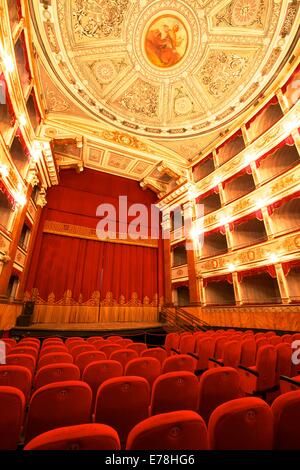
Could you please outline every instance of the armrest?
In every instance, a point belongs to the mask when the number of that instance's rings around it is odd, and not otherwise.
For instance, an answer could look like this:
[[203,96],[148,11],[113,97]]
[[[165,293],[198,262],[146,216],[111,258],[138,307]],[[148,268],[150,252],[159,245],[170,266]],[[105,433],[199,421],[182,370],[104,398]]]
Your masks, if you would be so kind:
[[213,358],[211,358],[207,359],[211,362],[217,363],[215,364],[222,366],[223,368],[224,364],[222,361],[217,360]]
[[297,386],[300,387],[300,382],[299,382],[295,380],[293,380],[293,379],[283,375],[280,375],[280,380],[283,381],[284,381]]
[[166,348],[164,346],[160,345],[155,347],[158,347],[166,351]]
[[174,352],[179,355],[180,353],[180,351],[173,348],[171,348],[171,351]]
[[186,354],[192,357],[197,360],[199,359],[199,355],[198,357],[196,354],[189,352]]
[[258,372],[247,367],[242,365],[238,365],[238,368],[243,370],[257,377],[259,377],[259,373]]
[[203,374],[207,369],[198,369],[194,371],[194,374],[197,376],[199,376]]

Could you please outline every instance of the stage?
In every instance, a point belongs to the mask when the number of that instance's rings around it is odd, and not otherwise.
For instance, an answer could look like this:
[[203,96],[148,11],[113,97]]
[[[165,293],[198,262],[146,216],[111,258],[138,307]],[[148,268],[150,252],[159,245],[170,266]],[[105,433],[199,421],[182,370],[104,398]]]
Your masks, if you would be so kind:
[[111,323],[47,323],[35,323],[29,326],[25,327],[17,327],[13,329],[22,330],[30,330],[34,331],[39,330],[64,331],[112,331],[119,330],[117,331],[128,330],[144,330],[156,328],[160,328],[164,325],[162,323],[154,322],[115,322]]

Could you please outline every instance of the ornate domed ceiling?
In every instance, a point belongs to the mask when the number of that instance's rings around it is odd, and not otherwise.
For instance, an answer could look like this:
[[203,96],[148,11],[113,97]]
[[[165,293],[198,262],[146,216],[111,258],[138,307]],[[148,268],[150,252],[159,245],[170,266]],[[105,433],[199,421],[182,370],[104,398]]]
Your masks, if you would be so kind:
[[107,126],[140,138],[145,138],[182,156],[185,160],[192,159],[199,149],[219,135],[221,129],[227,128],[254,102],[271,83],[277,72],[289,57],[288,52],[296,35],[298,19],[298,2],[283,0],[35,0],[30,1],[35,46],[40,60],[53,82],[44,92],[50,114],[72,114],[74,107],[84,116]]

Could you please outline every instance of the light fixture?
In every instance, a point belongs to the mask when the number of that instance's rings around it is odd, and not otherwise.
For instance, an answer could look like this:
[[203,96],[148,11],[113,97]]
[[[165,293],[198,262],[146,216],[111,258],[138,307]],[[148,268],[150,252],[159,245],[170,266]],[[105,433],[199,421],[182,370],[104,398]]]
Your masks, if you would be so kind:
[[236,271],[236,265],[232,263],[229,263],[228,266],[227,265],[229,271],[232,272]]
[[26,204],[27,200],[25,195],[24,194],[24,193],[19,192],[17,193],[16,193],[14,198],[16,203],[20,206],[22,207]]
[[277,254],[276,253],[272,253],[271,255],[270,253],[269,259],[272,264],[274,264],[278,262],[279,260],[279,258]]
[[220,223],[223,227],[224,226],[229,223],[230,219],[228,216],[224,215],[223,214],[220,218]]
[[0,173],[3,178],[7,178],[9,175],[9,170],[6,165],[2,165],[1,163],[0,168]]
[[250,152],[245,155],[245,163],[249,164],[254,161],[256,160],[256,154],[251,152]]
[[23,114],[19,116],[19,121],[20,125],[24,127],[25,125],[26,127],[27,121],[26,116]]
[[3,61],[4,66],[7,72],[12,73],[14,70],[14,63],[12,57],[10,55],[4,54],[2,59]]
[[266,198],[262,198],[258,200],[255,204],[255,205],[257,209],[261,209],[267,206],[268,204],[268,202]]
[[213,183],[214,187],[218,186],[222,181],[222,178],[220,176],[216,176],[213,181]]
[[196,240],[198,240],[200,234],[198,229],[196,228],[198,227],[193,227],[190,231],[190,235],[191,239]]
[[31,152],[31,155],[33,159],[36,163],[40,160],[41,156],[41,143],[37,141],[36,140],[33,144]]
[[287,120],[283,123],[283,127],[285,131],[290,133],[291,132],[297,127],[298,127],[298,124],[296,120],[290,119],[288,120]]

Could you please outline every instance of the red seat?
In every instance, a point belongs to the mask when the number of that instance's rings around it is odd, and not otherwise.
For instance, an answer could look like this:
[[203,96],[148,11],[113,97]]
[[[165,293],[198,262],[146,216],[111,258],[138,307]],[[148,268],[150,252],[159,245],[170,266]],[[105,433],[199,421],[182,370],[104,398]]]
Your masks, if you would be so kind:
[[226,343],[228,342],[228,336],[224,335],[223,335],[216,337],[215,346],[214,355],[213,357],[217,359],[223,357],[224,348]]
[[274,417],[274,434],[275,432],[274,446],[276,450],[300,450],[300,441],[298,432],[300,419],[300,390],[296,391],[292,391],[284,394],[275,399],[271,407]]
[[38,346],[40,346],[41,343],[39,339],[34,337],[26,337],[22,338],[19,344],[22,344],[24,342],[29,342],[34,343]]
[[117,432],[109,426],[102,424],[83,424],[79,425],[71,426],[56,429],[42,434],[36,437],[27,444],[24,448],[24,450],[62,450],[66,451],[75,450],[120,450],[120,442]]
[[92,393],[90,388],[86,383],[78,381],[66,381],[64,382],[54,383],[46,385],[38,389],[32,396],[29,407],[27,427],[25,437],[26,443],[36,436],[49,430],[65,426],[89,423],[91,418],[91,409]]
[[165,360],[167,357],[167,352],[163,349],[158,347],[156,348],[147,349],[141,353],[141,357],[152,357],[158,359],[162,365]]
[[18,345],[12,349],[11,350],[9,354],[11,355],[18,354],[23,354],[32,356],[36,362],[38,355],[38,351],[35,347],[27,346],[23,346],[20,344]]
[[178,354],[180,355],[175,355],[167,358],[164,362],[162,366],[162,373],[166,373],[170,372],[179,371],[185,370],[186,371],[194,372],[197,364],[196,360],[192,357],[188,355],[184,354]]
[[96,347],[92,344],[85,343],[81,345],[77,345],[70,347],[69,346],[69,351],[72,356],[73,356],[74,360],[75,360],[78,355],[84,352],[86,352],[97,351]]
[[112,352],[122,349],[122,347],[118,344],[110,342],[106,342],[105,344],[99,347],[99,351],[101,351],[105,353],[108,360]]
[[215,344],[214,340],[211,337],[207,336],[201,336],[201,337],[197,339],[196,346],[196,354],[198,358],[197,360],[196,369],[198,371],[205,371],[209,366],[209,358],[213,356],[214,352]]
[[281,343],[276,346],[275,347],[277,359],[276,362],[276,384],[279,384],[279,381],[280,375],[285,375],[283,376],[291,377],[292,371],[292,350],[290,344],[286,343]]
[[266,338],[270,339],[272,337],[276,336],[276,335],[275,331],[269,331],[265,333]]
[[30,372],[32,376],[34,375],[35,367],[35,360],[33,356],[32,355],[22,354],[12,354],[7,356],[6,360],[6,364],[9,365],[14,365],[26,367]]
[[282,343],[282,340],[280,336],[273,336],[269,338],[269,344],[270,344],[275,346]]
[[193,334],[189,334],[182,336],[180,339],[179,350],[181,354],[193,353],[195,349],[196,338],[195,337]]
[[280,391],[283,395],[283,393],[287,393],[292,391],[296,391],[300,390],[300,375],[295,376],[290,379],[294,382],[290,382],[285,380],[281,380],[280,383]]
[[115,360],[121,363],[124,371],[128,362],[138,357],[138,353],[136,351],[129,349],[122,349],[112,352],[109,359],[111,360]]
[[16,346],[17,344],[16,340],[15,339],[2,337],[1,340],[2,341],[11,346],[12,348]]
[[144,377],[148,381],[151,389],[156,378],[160,375],[161,371],[161,365],[158,359],[153,358],[149,357],[144,357],[142,358],[137,358],[130,361],[126,364],[124,375],[129,376],[135,376]]
[[293,340],[293,336],[290,334],[285,334],[281,336],[282,343],[283,342],[285,342],[291,344]]
[[79,342],[84,342],[84,338],[80,337],[71,337],[66,339],[65,344],[68,346],[72,344],[72,343]]
[[38,352],[40,348],[40,344],[36,342],[31,339],[24,339],[26,340],[22,340],[16,347],[29,347],[33,348]]
[[228,367],[223,367],[221,368],[217,368],[211,369],[203,373],[201,376],[199,384],[199,406],[198,411],[207,424],[212,411],[220,405],[230,400],[241,397],[239,386],[239,374],[234,368]]
[[19,439],[24,418],[25,406],[25,398],[23,393],[18,388],[7,386],[0,386],[0,437],[1,435],[0,444],[0,450],[16,450],[18,445]]
[[123,337],[119,335],[112,335],[108,337],[107,336],[106,340],[111,342],[115,343],[115,341],[118,341],[123,339]]
[[209,448],[215,450],[271,450],[273,442],[273,418],[271,409],[261,398],[252,397],[232,400],[219,406],[212,414],[209,421],[208,428]]
[[250,337],[249,339],[248,337],[242,341],[241,346],[241,353],[240,364],[245,366],[248,367],[255,365],[256,353],[256,342]]
[[54,344],[64,344],[62,338],[56,337],[49,337],[51,338],[46,338],[43,342],[43,346]]
[[270,344],[268,339],[264,338],[261,338],[256,341],[256,342],[257,351],[262,347],[267,345]]
[[136,451],[141,450],[181,450],[185,451],[190,450],[207,450],[208,446],[207,430],[203,419],[196,413],[192,411],[175,411],[150,417],[136,425],[129,434],[126,446],[126,450]]
[[172,372],[161,375],[156,379],[153,385],[150,409],[150,415],[154,415],[167,412],[181,410],[189,410],[198,411],[199,394],[199,386],[197,378],[193,373],[186,371],[179,371],[175,372]]
[[212,361],[210,363],[210,367],[217,367],[221,365],[236,368],[240,364],[241,350],[241,342],[239,341],[234,340],[230,340],[224,344],[223,356],[220,358],[216,358],[216,362]]
[[105,353],[95,350],[91,351],[86,351],[79,354],[77,356],[75,360],[75,364],[79,367],[81,374],[81,376],[83,372],[86,367],[87,366],[91,363],[97,361],[105,360],[107,358],[106,357]]
[[143,377],[131,377],[118,377],[107,380],[99,387],[96,400],[95,411],[95,422],[99,422],[113,427],[118,433],[121,443],[125,444],[128,434],[135,425],[148,417],[148,411],[150,396],[150,388],[148,383]]
[[171,349],[175,349],[178,350],[179,345],[180,337],[178,333],[168,333],[165,338],[165,341],[164,346],[166,350],[168,355],[172,354],[171,353]]
[[107,360],[100,360],[102,361],[91,362],[84,370],[82,376],[83,381],[89,384],[93,394],[93,405],[95,401],[98,389],[103,382],[109,379],[122,376],[123,373],[122,366],[119,362],[115,361]]
[[80,370],[76,365],[68,363],[60,363],[56,364],[51,364],[41,367],[37,372],[34,381],[34,386],[35,390],[36,390],[48,384],[56,382],[80,380]]
[[139,357],[143,351],[147,350],[147,345],[144,343],[131,343],[126,346],[126,348],[136,351],[138,354]]
[[276,382],[276,351],[274,346],[270,345],[264,345],[258,350],[257,355],[256,362],[255,366],[250,367],[245,370],[239,369],[240,379],[240,385],[242,390],[246,393],[251,394],[255,392],[265,392],[271,389],[275,386]]
[[73,357],[68,353],[64,353],[60,352],[62,353],[54,353],[46,354],[45,356],[41,357],[38,363],[38,369],[45,366],[50,364],[67,363],[73,363]]
[[41,350],[40,354],[40,358],[47,354],[56,353],[68,353],[68,350],[66,346],[62,345],[48,345],[50,346],[43,347]]
[[18,389],[23,392],[26,401],[28,400],[31,389],[32,377],[31,373],[28,368],[22,366],[12,365],[4,365],[0,367],[0,386],[5,386],[14,387]]
[[86,339],[87,343],[91,343],[92,345],[96,340],[97,342],[100,341],[104,342],[105,341],[103,337],[99,336],[93,336]]

